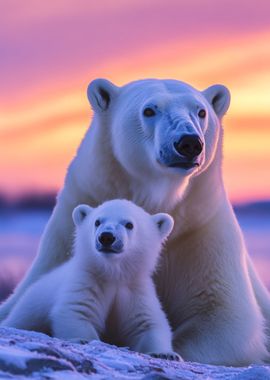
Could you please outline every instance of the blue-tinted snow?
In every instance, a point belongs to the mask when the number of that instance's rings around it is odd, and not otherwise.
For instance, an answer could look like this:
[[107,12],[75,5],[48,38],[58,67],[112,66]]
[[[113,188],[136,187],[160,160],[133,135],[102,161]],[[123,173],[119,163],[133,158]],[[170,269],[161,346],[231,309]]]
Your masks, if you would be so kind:
[[184,379],[191,380],[197,379],[208,380],[216,379],[229,380],[265,380],[270,379],[270,371],[268,366],[252,366],[245,368],[240,368],[206,365],[196,363],[171,361],[153,358],[147,355],[137,353],[124,348],[119,348],[97,341],[84,345],[70,343],[38,333],[5,328],[0,328],[0,378],[13,380],[21,378],[66,380],[81,379],[114,379],[125,380],[130,379],[137,380],[141,379],[146,380]]

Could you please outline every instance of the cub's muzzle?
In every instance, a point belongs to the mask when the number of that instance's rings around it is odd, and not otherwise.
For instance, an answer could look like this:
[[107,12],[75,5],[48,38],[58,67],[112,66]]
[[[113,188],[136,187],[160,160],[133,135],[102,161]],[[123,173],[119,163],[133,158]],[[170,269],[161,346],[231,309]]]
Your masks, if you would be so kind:
[[98,251],[105,253],[119,253],[121,252],[123,248],[123,244],[121,240],[116,238],[116,237],[112,232],[107,231],[100,233],[97,238],[96,243],[96,247]]

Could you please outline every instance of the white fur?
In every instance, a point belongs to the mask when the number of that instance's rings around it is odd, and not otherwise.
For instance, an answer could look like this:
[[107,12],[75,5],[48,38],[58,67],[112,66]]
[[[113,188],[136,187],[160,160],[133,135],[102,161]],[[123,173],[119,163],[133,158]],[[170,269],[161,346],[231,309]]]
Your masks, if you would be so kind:
[[[270,326],[270,307],[269,296],[255,274],[249,261],[241,232],[226,194],[222,178],[222,144],[223,136],[221,120],[229,105],[230,95],[225,86],[215,85],[201,92],[182,82],[171,80],[158,80],[152,79],[133,82],[122,87],[118,87],[103,79],[97,79],[90,84],[88,94],[94,113],[93,121],[68,171],[64,186],[58,197],[57,204],[43,236],[38,255],[30,271],[15,293],[0,309],[0,318],[4,319],[28,286],[45,272],[66,260],[70,252],[73,227],[70,218],[73,208],[81,202],[95,206],[106,200],[114,198],[128,198],[152,213],[163,211],[170,212],[175,220],[175,228],[167,243],[161,267],[155,279],[159,295],[174,330],[175,347],[185,359],[215,364],[242,365],[261,362],[267,355],[265,343],[270,346],[264,327],[266,317],[266,326]],[[199,168],[189,171],[168,167],[159,163],[160,151],[164,145],[170,147],[175,138],[186,133],[198,133],[204,145]],[[142,114],[146,106],[157,107],[157,113],[154,118],[146,119]],[[206,116],[203,120],[197,116],[200,108],[206,109]]]
[[[47,332],[58,338],[76,341],[90,341],[96,339],[106,339],[111,343],[122,344],[140,352],[158,355],[164,355],[178,359],[178,355],[172,350],[172,336],[169,324],[158,300],[151,277],[156,266],[162,244],[170,233],[173,227],[173,219],[167,214],[158,214],[151,216],[130,201],[120,200],[115,200],[104,203],[96,209],[83,205],[77,206],[73,212],[73,218],[76,228],[75,244],[73,257],[66,263],[46,274],[28,288],[2,325],[12,327]],[[123,244],[120,253],[105,253],[98,250],[98,237],[105,231],[110,231],[116,238],[116,242]],[[134,227],[130,230],[125,228],[126,222],[131,222]],[[100,227],[95,226],[96,219],[101,221]]]

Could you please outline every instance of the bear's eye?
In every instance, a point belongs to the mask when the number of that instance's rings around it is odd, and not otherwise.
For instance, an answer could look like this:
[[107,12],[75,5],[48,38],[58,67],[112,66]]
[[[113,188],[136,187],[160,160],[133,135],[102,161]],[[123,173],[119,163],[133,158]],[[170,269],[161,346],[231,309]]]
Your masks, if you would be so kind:
[[198,116],[201,118],[205,118],[206,114],[206,111],[204,109],[200,109],[198,113]]
[[134,229],[133,228],[133,224],[131,222],[127,222],[125,225],[126,228],[130,230]]
[[97,227],[102,223],[98,220],[96,220],[95,223],[95,227]]
[[143,114],[144,116],[149,117],[155,116],[156,113],[152,108],[148,107],[144,109]]

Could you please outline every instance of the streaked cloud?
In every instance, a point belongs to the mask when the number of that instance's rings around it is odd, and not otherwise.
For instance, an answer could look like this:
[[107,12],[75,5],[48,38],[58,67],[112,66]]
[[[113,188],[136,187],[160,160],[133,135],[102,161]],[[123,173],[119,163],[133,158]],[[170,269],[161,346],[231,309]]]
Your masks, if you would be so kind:
[[116,1],[102,0],[98,2],[57,0],[52,3],[29,0],[23,2],[11,0],[0,4],[0,12],[4,16],[0,28],[0,42],[1,64],[0,121],[1,153],[0,168],[2,180],[0,189],[10,192],[19,192],[34,188],[39,190],[59,187],[62,183],[66,167],[75,151],[89,123],[91,114],[86,95],[86,88],[89,81],[96,77],[106,77],[120,85],[131,80],[147,77],[172,78],[186,81],[201,89],[215,83],[222,83],[228,86],[232,93],[232,104],[225,121],[225,155],[224,172],[230,195],[234,199],[240,200],[261,197],[270,197],[270,180],[265,164],[270,162],[270,155],[267,142],[270,138],[270,51],[269,47],[270,35],[269,17],[270,5],[268,1],[258,0],[255,4],[251,2],[224,0],[217,3],[212,0],[152,1]]

